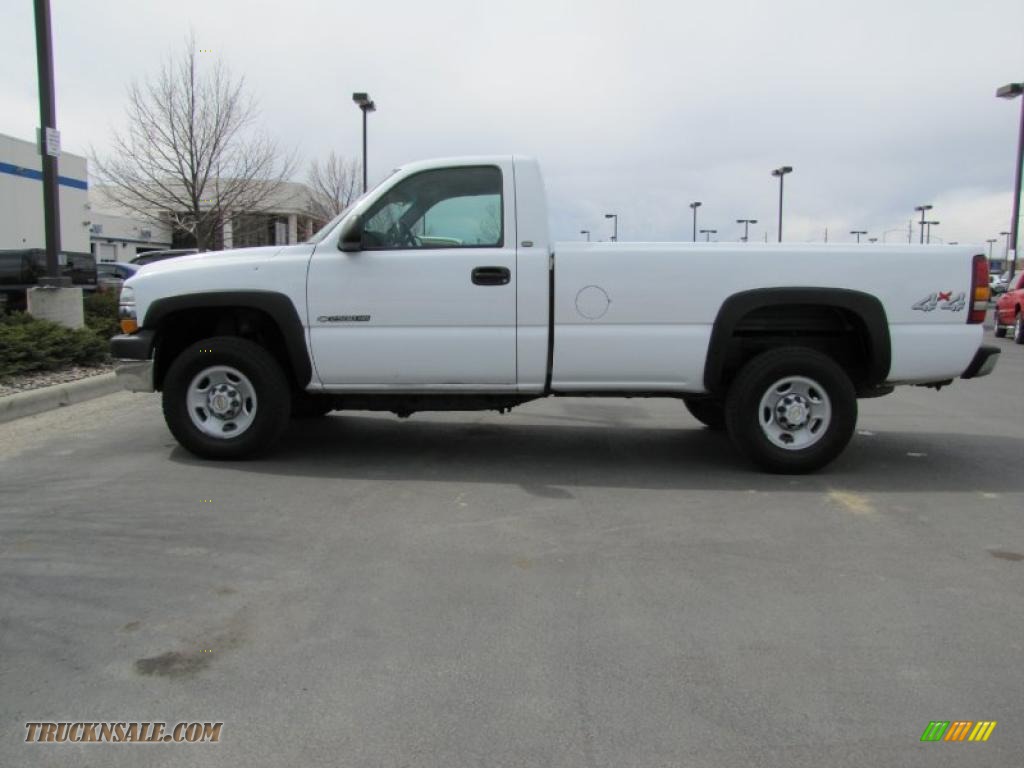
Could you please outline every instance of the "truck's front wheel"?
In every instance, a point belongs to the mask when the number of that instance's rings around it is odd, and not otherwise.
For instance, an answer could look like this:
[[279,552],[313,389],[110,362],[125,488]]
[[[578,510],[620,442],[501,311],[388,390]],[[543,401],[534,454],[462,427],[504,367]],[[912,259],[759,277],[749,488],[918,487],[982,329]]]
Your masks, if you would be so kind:
[[743,453],[765,470],[777,473],[807,473],[823,467],[839,455],[852,437],[857,417],[857,405],[855,389],[846,373],[829,357],[810,349],[791,347],[767,351],[754,358],[743,367],[730,387],[726,405],[726,423],[731,439]]
[[291,394],[287,380],[276,360],[265,349],[250,341],[233,337],[214,337],[197,342],[181,352],[171,365],[164,380],[163,409],[167,425],[178,442],[189,451],[201,457],[215,459],[237,459],[251,456],[270,447],[288,424]]

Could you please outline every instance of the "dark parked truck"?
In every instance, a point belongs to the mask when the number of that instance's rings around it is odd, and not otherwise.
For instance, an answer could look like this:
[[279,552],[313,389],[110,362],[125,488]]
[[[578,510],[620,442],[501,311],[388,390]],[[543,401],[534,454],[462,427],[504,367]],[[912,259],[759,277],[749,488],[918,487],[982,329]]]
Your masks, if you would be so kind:
[[944,386],[959,378],[974,379],[992,371],[999,350],[981,345],[989,295],[987,261],[976,246],[825,246],[809,244],[552,242],[539,166],[528,158],[506,156],[440,160],[406,165],[304,244],[179,257],[147,266],[126,282],[121,296],[122,334],[112,341],[119,375],[132,390],[162,391],[164,416],[177,441],[198,456],[239,459],[270,446],[293,415],[312,415],[334,409],[380,409],[404,415],[423,410],[507,409],[540,397],[674,397],[710,428],[726,428],[739,449],[761,467],[775,472],[807,472],[823,466],[840,454],[854,433],[858,399],[888,394],[896,385]]
[[[23,308],[25,304],[25,293],[27,289],[38,285],[39,278],[47,275],[46,254],[44,249],[0,250],[0,302],[5,300],[9,308]],[[80,286],[88,290],[94,290],[97,286],[97,269],[94,257],[90,253],[64,252],[61,255],[61,276],[70,278],[73,285]]]

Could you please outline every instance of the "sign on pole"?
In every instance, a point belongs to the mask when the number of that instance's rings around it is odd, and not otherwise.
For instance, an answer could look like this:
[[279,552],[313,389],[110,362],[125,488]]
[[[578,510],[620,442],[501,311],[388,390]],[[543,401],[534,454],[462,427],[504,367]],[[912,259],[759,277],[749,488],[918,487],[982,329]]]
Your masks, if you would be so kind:
[[[45,132],[37,128],[37,152],[41,155],[45,154],[51,157],[59,157],[61,149],[60,146],[60,133],[58,129],[46,127]],[[45,133],[45,142],[43,137]]]

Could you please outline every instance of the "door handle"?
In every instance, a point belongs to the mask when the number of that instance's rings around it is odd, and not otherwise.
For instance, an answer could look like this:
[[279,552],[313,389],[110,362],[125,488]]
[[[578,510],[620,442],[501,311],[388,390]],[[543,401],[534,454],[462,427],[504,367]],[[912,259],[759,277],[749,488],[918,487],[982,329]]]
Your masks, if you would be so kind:
[[509,269],[504,267],[490,266],[478,267],[472,270],[472,282],[477,285],[489,286],[509,284],[511,277],[511,273]]

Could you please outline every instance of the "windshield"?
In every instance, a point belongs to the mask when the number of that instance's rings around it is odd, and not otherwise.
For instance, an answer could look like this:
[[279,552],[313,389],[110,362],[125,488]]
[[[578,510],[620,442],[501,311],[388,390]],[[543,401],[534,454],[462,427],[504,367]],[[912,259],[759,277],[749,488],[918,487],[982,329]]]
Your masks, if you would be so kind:
[[371,195],[396,173],[396,169],[367,191],[353,201],[319,230],[304,242],[310,244],[317,244],[323,241],[343,219],[347,216],[350,211]]

